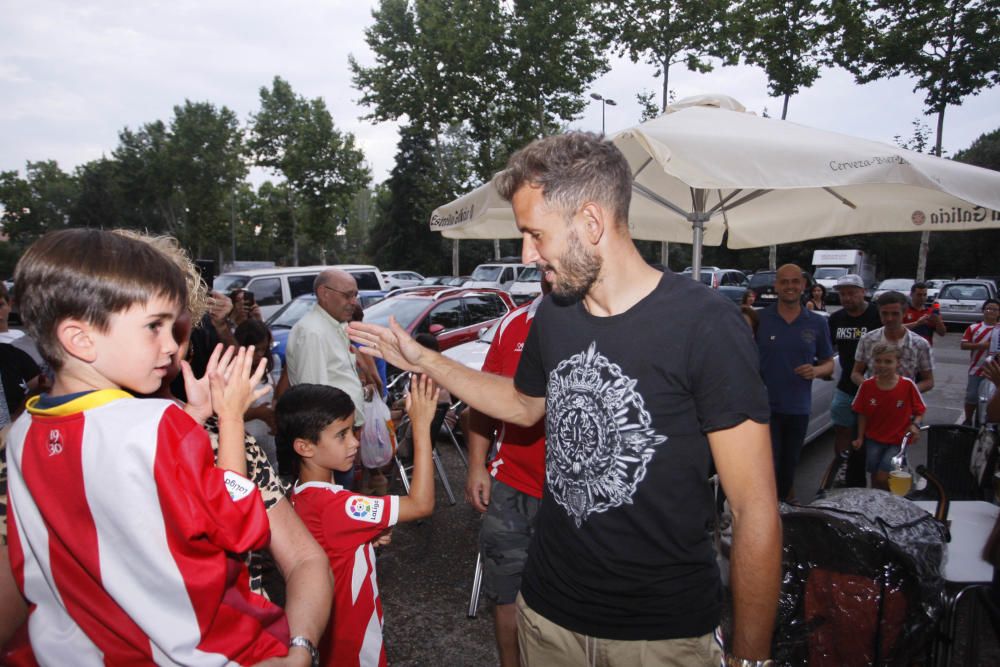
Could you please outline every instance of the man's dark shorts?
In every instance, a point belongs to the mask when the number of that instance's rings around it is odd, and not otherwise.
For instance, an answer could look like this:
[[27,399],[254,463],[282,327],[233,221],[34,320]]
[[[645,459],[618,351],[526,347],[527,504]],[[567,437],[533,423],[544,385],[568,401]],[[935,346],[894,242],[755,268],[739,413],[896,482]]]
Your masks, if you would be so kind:
[[513,604],[520,588],[521,576],[527,557],[527,552],[541,500],[519,491],[495,479],[492,483],[490,502],[481,527],[480,544],[484,566],[484,589],[487,595],[499,605]]

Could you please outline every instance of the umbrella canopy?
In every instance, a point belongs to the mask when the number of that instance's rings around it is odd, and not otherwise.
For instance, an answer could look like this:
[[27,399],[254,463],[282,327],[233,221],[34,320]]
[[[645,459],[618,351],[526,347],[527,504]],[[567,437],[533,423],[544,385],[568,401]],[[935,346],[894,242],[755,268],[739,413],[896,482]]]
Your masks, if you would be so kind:
[[[720,245],[726,232],[728,248],[747,248],[851,234],[880,232],[966,230],[1000,226],[1000,173],[906,150],[886,144],[751,114],[730,98],[702,97],[683,100],[656,119],[617,134],[612,140],[624,153],[633,171],[633,204],[629,219],[637,237],[679,241],[685,233],[698,244],[698,228],[703,226],[705,244]],[[662,227],[673,228],[668,238]]]
[[500,196],[490,181],[449,203],[436,209],[431,214],[430,227],[432,231],[440,231],[446,238],[491,240],[496,239],[519,238],[511,205]]
[[[912,231],[956,231],[1000,227],[1000,173],[868,140],[750,114],[737,101],[725,96],[701,96],[680,101],[658,118],[621,132],[611,138],[631,165],[634,179],[629,224],[635,239],[693,243],[696,269],[703,244],[747,248],[861,233]],[[488,183],[466,196],[433,212],[431,227],[453,238],[517,238],[509,205],[500,198]]]

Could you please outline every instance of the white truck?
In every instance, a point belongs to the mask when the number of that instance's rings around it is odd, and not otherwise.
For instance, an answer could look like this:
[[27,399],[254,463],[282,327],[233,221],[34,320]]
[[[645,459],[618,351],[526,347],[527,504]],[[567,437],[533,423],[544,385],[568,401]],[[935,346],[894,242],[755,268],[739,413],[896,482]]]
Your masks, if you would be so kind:
[[875,262],[860,250],[839,249],[841,250],[815,250],[812,259],[814,280],[826,288],[826,303],[839,303],[839,298],[834,287],[841,276],[848,274],[856,274],[861,277],[868,297],[872,295],[875,283]]

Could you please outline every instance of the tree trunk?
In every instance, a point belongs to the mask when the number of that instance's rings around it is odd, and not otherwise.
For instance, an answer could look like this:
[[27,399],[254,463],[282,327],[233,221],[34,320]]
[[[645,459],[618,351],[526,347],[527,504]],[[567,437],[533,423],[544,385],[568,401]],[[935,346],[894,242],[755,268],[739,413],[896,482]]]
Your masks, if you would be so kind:
[[[930,230],[928,229],[921,232],[916,278],[917,281],[924,282],[926,275],[926,268],[930,245],[929,240]],[[936,136],[936,140],[933,154],[940,157],[942,152],[943,126],[946,107],[943,104],[938,113]]]
[[[776,261],[777,261],[777,245],[773,245],[769,247],[769,270],[775,271],[777,267]],[[785,120],[787,117],[788,105],[790,97],[789,93],[784,95],[784,96],[781,120]]]
[[669,79],[669,70],[670,62],[669,58],[664,58],[662,63],[663,75],[662,103],[661,114],[667,110],[669,95],[668,91]]

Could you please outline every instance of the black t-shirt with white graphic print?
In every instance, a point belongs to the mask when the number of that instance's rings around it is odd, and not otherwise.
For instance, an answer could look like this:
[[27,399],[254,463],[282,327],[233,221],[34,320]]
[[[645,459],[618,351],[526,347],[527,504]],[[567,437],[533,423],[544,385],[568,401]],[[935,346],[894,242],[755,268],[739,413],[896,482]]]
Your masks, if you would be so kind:
[[522,582],[522,593],[530,608],[567,629],[592,636],[624,640],[653,640],[704,635],[719,623],[721,588],[710,531],[713,513],[709,476],[710,454],[705,433],[733,427],[749,419],[765,424],[769,416],[766,392],[759,375],[757,353],[746,324],[734,303],[698,282],[667,272],[655,290],[625,313],[611,317],[592,317],[581,304],[559,305],[547,297],[538,311],[515,378],[517,388],[530,396],[546,396],[546,487]]
[[839,361],[841,368],[841,375],[836,388],[854,397],[858,387],[851,381],[850,377],[855,361],[855,356],[860,338],[866,333],[882,327],[878,309],[873,303],[869,303],[864,312],[857,316],[850,316],[843,308],[829,317],[829,324],[832,344],[839,355]]

